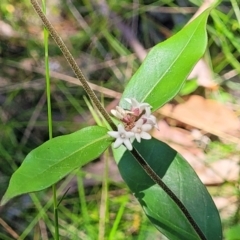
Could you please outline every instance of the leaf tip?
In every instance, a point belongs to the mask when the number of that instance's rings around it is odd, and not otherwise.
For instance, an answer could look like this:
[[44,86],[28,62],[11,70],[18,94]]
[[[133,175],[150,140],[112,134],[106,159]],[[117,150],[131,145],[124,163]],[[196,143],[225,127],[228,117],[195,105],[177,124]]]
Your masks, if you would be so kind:
[[6,194],[2,197],[2,198],[0,202],[0,207],[6,204],[6,203],[11,199],[7,197]]
[[4,205],[12,199],[14,197],[18,195],[14,193],[11,191],[12,190],[8,188],[4,194],[0,202],[0,206],[3,206]]

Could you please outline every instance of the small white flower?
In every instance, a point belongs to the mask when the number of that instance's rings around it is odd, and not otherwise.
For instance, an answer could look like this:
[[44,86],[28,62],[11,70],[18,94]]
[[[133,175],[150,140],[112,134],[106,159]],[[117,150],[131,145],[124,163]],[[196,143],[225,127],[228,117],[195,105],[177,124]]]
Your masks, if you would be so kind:
[[142,117],[142,118],[144,121],[145,122],[152,125],[154,127],[158,129],[159,131],[159,129],[156,118],[155,116],[151,114],[151,112],[150,108],[146,108],[145,111],[145,113]]
[[131,111],[135,113],[134,114],[138,116],[145,110],[149,107],[150,109],[150,105],[147,103],[140,103],[134,98],[125,98],[126,101],[131,104]]
[[117,118],[121,120],[125,118],[129,113],[133,113],[133,112],[126,110],[125,110],[119,106],[116,106],[116,110],[114,109],[111,110],[112,115],[113,115]]
[[146,132],[152,129],[152,125],[147,123],[146,122],[145,124],[143,119],[139,119],[136,123],[133,129],[132,128],[132,132],[134,132],[134,135],[137,141],[140,142],[141,142],[141,138],[144,139],[151,139],[151,135],[148,133]]
[[130,139],[130,138],[134,137],[134,133],[129,131],[126,131],[121,123],[120,125],[119,123],[118,127],[118,131],[109,131],[108,133],[111,137],[116,138],[116,142],[115,140],[113,147],[116,148],[118,148],[123,142],[127,149],[131,151],[133,147],[132,146]]
[[116,110],[114,109],[111,110],[111,112],[116,118],[121,119],[125,116],[126,112],[125,114],[125,110],[118,106],[116,106]]

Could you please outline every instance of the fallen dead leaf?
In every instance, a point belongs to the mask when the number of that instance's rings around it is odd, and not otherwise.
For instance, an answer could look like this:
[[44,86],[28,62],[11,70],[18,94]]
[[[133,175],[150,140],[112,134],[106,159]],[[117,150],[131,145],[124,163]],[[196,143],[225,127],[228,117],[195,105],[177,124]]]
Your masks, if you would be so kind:
[[189,100],[182,104],[177,105],[174,109],[175,113],[180,116],[183,115],[186,117],[190,118],[196,122],[206,125],[211,126],[214,128],[224,132],[233,134],[239,131],[240,123],[235,113],[230,109],[229,109],[224,105],[214,100],[204,98],[200,96],[194,95],[189,98]]
[[199,168],[195,169],[198,175],[202,181],[205,185],[219,185],[225,182],[226,181],[236,181],[239,177],[240,167],[238,163],[232,159],[223,159],[207,165],[203,164],[202,168]]
[[171,104],[167,104],[159,110],[159,113],[165,116],[176,119],[181,122],[185,123],[196,128],[201,129],[207,132],[235,143],[240,144],[239,138],[240,134],[240,122],[235,112],[230,109],[226,106],[214,100],[209,99],[205,99],[201,96],[193,95],[184,103],[176,105],[175,107]]
[[152,136],[163,141],[176,143],[180,145],[191,147],[195,145],[193,141],[193,137],[191,136],[190,132],[184,129],[176,127],[172,127],[168,125],[166,121],[162,120],[158,122],[158,126],[160,130],[154,129]]
[[236,196],[220,196],[216,197],[216,195],[213,199],[215,203],[221,214],[221,217],[226,219],[234,215],[234,213],[236,213],[238,206],[238,201]]

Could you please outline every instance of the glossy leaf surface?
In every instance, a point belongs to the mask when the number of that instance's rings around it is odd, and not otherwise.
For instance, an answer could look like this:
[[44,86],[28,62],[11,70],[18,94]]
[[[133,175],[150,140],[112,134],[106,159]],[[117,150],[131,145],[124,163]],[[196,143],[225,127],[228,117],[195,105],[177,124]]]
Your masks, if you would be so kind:
[[178,93],[187,77],[195,65],[205,52],[207,42],[206,23],[209,13],[209,9],[191,22],[175,35],[167,40],[153,47],[140,67],[130,80],[122,96],[120,103],[121,107],[128,108],[128,103],[122,99],[127,98],[135,98],[140,102],[147,102],[153,107],[152,111],[156,110],[174,97]]
[[1,204],[5,203],[10,199],[18,195],[35,191],[38,191],[46,188],[57,182],[68,174],[73,170],[80,167],[99,156],[111,143],[111,137],[107,135],[107,129],[99,126],[91,126],[68,135],[60,136],[46,142],[29,153],[26,157],[22,164],[12,176],[10,180],[9,186],[2,200]]
[[[213,201],[206,188],[202,183],[190,165],[174,150],[166,144],[155,139],[151,139],[140,143],[134,142],[134,146],[142,156],[163,181],[175,194],[179,198],[202,231],[209,240],[218,240],[222,239],[222,233],[221,224],[218,212]],[[114,149],[114,156],[119,168],[121,175],[142,206],[147,216],[156,227],[171,240],[178,239],[190,240],[199,239],[195,231],[189,223],[185,216],[173,200],[148,176],[129,151],[125,151],[123,146],[118,149]]]

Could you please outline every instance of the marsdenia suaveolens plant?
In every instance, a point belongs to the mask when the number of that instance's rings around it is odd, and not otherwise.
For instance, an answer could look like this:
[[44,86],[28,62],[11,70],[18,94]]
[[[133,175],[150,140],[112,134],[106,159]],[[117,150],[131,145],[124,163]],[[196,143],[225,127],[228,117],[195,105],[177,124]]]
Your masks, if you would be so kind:
[[203,239],[213,240],[222,239],[221,223],[217,209],[207,190],[191,167],[183,157],[165,143],[151,137],[149,131],[154,127],[158,128],[156,119],[151,113],[163,105],[175,96],[181,88],[190,71],[205,52],[207,42],[206,23],[210,10],[208,9],[191,22],[175,35],[169,39],[153,47],[141,66],[132,77],[124,91],[119,106],[111,112],[118,120],[117,127],[95,95],[69,51],[41,10],[36,0],[31,0],[32,5],[55,41],[80,81],[85,91],[109,124],[111,130],[105,127],[97,126],[89,126],[71,134],[54,138],[46,142],[28,154],[22,164],[12,176],[8,188],[1,201],[2,205],[18,195],[44,189],[56,183],[72,171],[99,157],[109,146],[113,145],[112,151],[122,177],[138,200],[150,221],[167,237],[174,240],[182,239],[186,240]]

